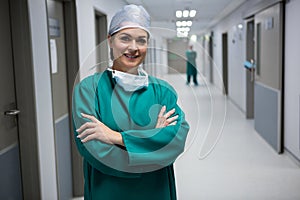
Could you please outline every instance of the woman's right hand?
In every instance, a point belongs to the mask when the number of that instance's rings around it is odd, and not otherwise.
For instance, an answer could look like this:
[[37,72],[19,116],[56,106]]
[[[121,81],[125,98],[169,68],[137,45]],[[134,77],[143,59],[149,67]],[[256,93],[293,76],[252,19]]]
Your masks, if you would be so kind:
[[166,113],[165,114],[166,110],[166,106],[163,106],[161,109],[159,115],[158,113],[158,118],[157,123],[155,128],[162,128],[167,126],[176,125],[177,121],[176,121],[178,117],[178,115],[176,115],[172,117],[171,117],[175,112],[175,108],[172,109]]

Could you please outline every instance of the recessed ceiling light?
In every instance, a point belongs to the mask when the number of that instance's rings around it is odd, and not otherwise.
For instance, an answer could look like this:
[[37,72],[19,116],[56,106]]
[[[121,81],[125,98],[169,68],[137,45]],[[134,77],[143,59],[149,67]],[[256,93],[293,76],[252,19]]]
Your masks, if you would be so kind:
[[184,10],[183,13],[183,17],[188,17],[189,15],[189,11],[188,10]]
[[189,16],[193,18],[193,16],[194,18],[196,14],[196,10],[190,10]]
[[182,11],[178,10],[176,12],[176,16],[177,18],[181,18],[182,16]]

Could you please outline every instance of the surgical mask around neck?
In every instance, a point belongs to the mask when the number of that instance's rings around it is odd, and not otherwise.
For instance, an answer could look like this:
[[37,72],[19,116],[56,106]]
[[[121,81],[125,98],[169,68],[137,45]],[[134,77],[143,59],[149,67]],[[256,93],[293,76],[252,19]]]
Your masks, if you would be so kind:
[[119,86],[121,86],[124,90],[129,92],[133,92],[145,87],[148,87],[148,76],[147,72],[142,69],[143,68],[138,68],[138,75],[135,75],[123,72],[109,68],[107,68],[107,70],[112,72],[112,78],[114,78]]

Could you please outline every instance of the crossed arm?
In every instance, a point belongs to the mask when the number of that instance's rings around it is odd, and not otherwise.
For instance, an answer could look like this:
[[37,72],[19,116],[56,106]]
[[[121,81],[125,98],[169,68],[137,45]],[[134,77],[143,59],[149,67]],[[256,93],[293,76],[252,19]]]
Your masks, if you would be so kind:
[[[94,116],[81,113],[82,117],[89,119],[91,121],[85,123],[79,128],[76,130],[79,134],[77,136],[81,141],[81,142],[85,143],[92,140],[98,140],[105,143],[110,144],[115,144],[119,145],[124,146],[124,142],[121,133],[118,132],[111,129],[95,117]],[[175,108],[171,109],[170,111],[166,112],[166,106],[163,106],[159,112],[157,122],[155,128],[162,128],[167,126],[176,125],[177,121],[178,115],[172,116],[175,112]]]

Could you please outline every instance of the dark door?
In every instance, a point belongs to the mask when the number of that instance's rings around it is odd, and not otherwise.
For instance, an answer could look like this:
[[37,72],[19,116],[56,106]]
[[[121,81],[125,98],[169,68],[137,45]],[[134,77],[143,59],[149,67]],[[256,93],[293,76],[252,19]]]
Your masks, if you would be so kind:
[[[254,118],[254,77],[255,75],[254,68],[251,68],[246,70],[246,118],[250,119]],[[255,64],[254,61],[254,52],[255,48],[254,37],[254,19],[250,19],[252,20],[247,21],[246,40],[246,60],[250,62],[251,63]]]
[[109,66],[109,62],[107,37],[107,19],[106,15],[100,12],[95,10],[95,26],[96,46],[96,59],[97,71],[99,72],[103,71]]
[[227,33],[223,33],[222,36],[222,54],[223,70],[223,81],[224,87],[223,94],[228,95],[228,35]]
[[0,138],[0,178],[0,199],[22,199],[21,173],[20,170],[19,147],[17,120],[18,111],[17,108],[15,92],[14,70],[13,59],[12,46],[11,25],[9,9],[9,0],[2,0],[0,3],[0,25],[1,29],[0,34],[0,65],[1,63],[0,72]]

